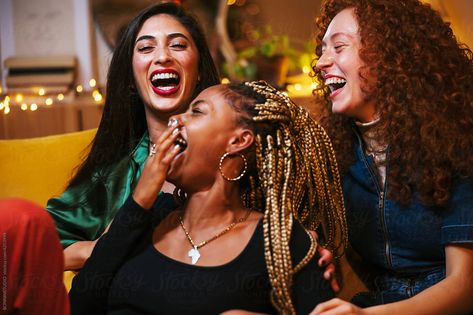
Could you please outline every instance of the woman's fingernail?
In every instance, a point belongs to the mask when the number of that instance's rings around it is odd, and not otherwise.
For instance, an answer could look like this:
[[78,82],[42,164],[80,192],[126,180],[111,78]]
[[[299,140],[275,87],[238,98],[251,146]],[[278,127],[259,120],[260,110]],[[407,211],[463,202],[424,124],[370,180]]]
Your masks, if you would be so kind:
[[319,266],[322,267],[326,265],[324,264],[326,264],[324,260],[320,260],[319,262]]
[[174,126],[178,124],[178,120],[174,118],[171,118],[168,122],[168,126]]
[[329,280],[332,278],[332,272],[327,272],[325,275],[326,279]]
[[174,129],[172,133],[172,135],[177,135],[175,134],[179,133],[179,129]]

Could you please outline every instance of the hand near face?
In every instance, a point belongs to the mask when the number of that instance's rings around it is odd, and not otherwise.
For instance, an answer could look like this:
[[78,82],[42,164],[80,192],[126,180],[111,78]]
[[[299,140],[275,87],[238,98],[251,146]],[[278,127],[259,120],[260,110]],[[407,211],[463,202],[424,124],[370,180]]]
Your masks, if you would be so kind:
[[179,153],[180,149],[175,143],[178,133],[178,124],[171,126],[163,133],[156,143],[145,164],[138,183],[133,193],[133,199],[141,206],[146,209],[150,209],[154,203],[159,192],[164,184],[169,167],[175,156]]
[[311,315],[363,315],[367,313],[364,310],[348,302],[337,298],[328,301],[320,304],[309,314]]

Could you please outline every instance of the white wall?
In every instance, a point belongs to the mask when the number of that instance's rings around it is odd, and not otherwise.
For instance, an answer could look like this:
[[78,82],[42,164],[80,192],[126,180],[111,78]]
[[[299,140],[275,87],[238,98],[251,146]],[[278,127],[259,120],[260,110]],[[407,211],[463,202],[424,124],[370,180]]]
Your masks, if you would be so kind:
[[35,57],[61,55],[75,55],[78,61],[78,74],[77,83],[83,84],[85,88],[91,77],[97,77],[95,43],[95,34],[88,0],[0,0],[0,37],[2,76],[3,83],[7,71],[3,68],[3,61],[10,56]]

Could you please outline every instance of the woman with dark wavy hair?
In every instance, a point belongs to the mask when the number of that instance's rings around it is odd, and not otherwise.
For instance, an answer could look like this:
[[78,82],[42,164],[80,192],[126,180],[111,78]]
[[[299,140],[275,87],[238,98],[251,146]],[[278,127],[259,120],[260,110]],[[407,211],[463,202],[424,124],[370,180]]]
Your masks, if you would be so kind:
[[[167,127],[167,121],[170,116],[186,111],[192,98],[205,88],[219,83],[219,77],[202,30],[196,19],[180,6],[173,3],[161,3],[146,8],[131,21],[122,35],[115,49],[108,72],[105,107],[103,115],[89,154],[63,194],[48,201],[47,208],[55,221],[65,256],[65,269],[80,269],[94,247],[97,241],[136,184],[147,156],[148,144],[156,141]],[[173,185],[167,184],[162,188],[166,191],[172,191]]]
[[376,271],[367,283],[370,292],[356,295],[351,302],[365,309],[337,299],[319,305],[312,314],[467,314],[473,311],[473,85],[473,66],[471,49],[457,42],[451,29],[431,7],[416,0],[328,0],[323,2],[321,15],[318,19],[317,54],[318,60],[313,69],[320,84],[314,95],[322,110],[322,123],[330,135],[340,163],[349,231],[349,241],[364,263]]

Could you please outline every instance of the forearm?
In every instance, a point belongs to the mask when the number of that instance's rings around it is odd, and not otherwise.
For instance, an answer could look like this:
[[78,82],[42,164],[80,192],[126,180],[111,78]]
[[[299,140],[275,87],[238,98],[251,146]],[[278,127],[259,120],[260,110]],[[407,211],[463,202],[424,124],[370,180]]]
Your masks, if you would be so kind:
[[95,245],[96,241],[79,241],[72,244],[63,250],[65,263],[64,266],[64,270],[77,270],[82,268],[85,262],[89,257]]

